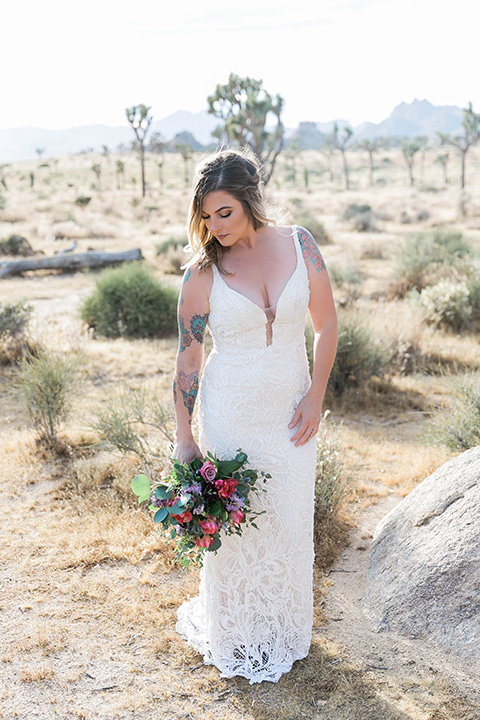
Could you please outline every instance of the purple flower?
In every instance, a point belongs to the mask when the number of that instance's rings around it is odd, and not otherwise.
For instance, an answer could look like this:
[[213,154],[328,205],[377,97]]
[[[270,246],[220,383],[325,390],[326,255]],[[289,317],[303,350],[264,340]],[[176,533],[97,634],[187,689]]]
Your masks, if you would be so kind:
[[244,506],[245,500],[236,493],[233,493],[230,497],[228,502],[226,503],[225,508],[227,512],[239,510]]
[[184,490],[185,493],[189,493],[199,495],[203,494],[202,493],[202,487],[200,483],[194,483],[192,484],[187,486]]
[[210,461],[206,461],[200,469],[200,473],[204,479],[212,483],[215,479],[217,472],[216,468],[214,466]]
[[193,514],[199,515],[203,513],[205,508],[205,507],[204,503],[200,503],[199,505],[193,508]]

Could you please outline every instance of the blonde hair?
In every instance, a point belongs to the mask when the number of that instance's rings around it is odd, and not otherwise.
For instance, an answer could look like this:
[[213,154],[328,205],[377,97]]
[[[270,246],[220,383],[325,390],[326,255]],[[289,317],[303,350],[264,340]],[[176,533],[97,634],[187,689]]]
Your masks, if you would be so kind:
[[190,252],[193,256],[189,263],[197,262],[200,270],[215,264],[220,271],[226,274],[222,262],[224,254],[228,249],[223,247],[217,239],[207,228],[202,217],[204,200],[208,193],[221,190],[228,193],[240,202],[251,219],[255,231],[273,221],[267,215],[267,207],[259,162],[252,152],[243,149],[220,151],[209,157],[197,166],[194,177],[193,194],[190,206],[188,227]]

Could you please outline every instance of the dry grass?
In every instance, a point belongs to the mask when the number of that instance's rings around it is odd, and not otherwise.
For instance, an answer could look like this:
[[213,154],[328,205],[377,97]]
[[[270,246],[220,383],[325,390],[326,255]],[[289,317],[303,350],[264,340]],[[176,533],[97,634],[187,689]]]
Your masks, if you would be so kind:
[[[442,369],[479,368],[478,337],[445,335],[424,327],[421,314],[406,301],[386,302],[388,286],[393,277],[395,249],[405,232],[458,221],[457,192],[452,186],[435,193],[406,189],[406,174],[397,151],[388,151],[376,174],[390,183],[368,189],[360,161],[352,176],[356,190],[341,193],[339,166],[332,186],[312,174],[308,193],[283,181],[287,167],[282,159],[272,191],[281,206],[321,219],[333,242],[321,248],[326,260],[345,270],[353,266],[363,280],[353,304],[391,348],[413,347],[417,363],[405,374],[398,366],[388,380],[370,382],[336,400],[328,394],[326,403],[339,427],[339,441],[349,490],[339,523],[321,529],[315,573],[315,625],[311,653],[276,685],[249,686],[242,678],[224,680],[175,634],[176,609],[185,597],[196,594],[199,573],[184,574],[173,564],[173,551],[156,532],[147,513],[137,506],[128,486],[139,461],[114,455],[99,447],[89,425],[95,407],[117,388],[145,386],[169,402],[176,341],[94,341],[78,320],[77,308],[94,287],[95,273],[41,274],[1,281],[0,296],[13,303],[27,296],[34,309],[32,340],[50,347],[81,350],[84,358],[82,402],[61,439],[60,456],[36,444],[11,388],[13,367],[0,367],[0,500],[4,516],[0,529],[0,606],[7,620],[0,659],[5,686],[0,692],[0,716],[29,718],[36,707],[45,715],[54,706],[62,716],[84,718],[192,718],[196,720],[287,720],[324,717],[335,720],[476,720],[474,705],[435,675],[373,673],[346,662],[343,650],[328,640],[323,600],[330,581],[325,572],[347,543],[349,526],[358,521],[363,510],[392,492],[403,496],[453,454],[422,444],[423,425],[431,404],[446,400]],[[6,208],[0,212],[0,239],[14,232],[25,236],[35,248],[49,254],[77,239],[77,250],[139,248],[157,273],[162,272],[155,247],[170,236],[182,236],[189,196],[183,185],[183,167],[178,156],[165,157],[165,186],[158,186],[153,162],[146,168],[153,186],[144,202],[130,179],[139,173],[134,157],[124,155],[126,189],[115,190],[115,164],[102,159],[102,192],[93,189],[92,156],[64,158],[44,169],[33,164],[10,168]],[[350,203],[369,203],[378,220],[380,233],[354,233],[341,216]],[[457,224],[480,249],[480,235],[471,214]],[[426,184],[439,184],[439,170],[427,164]],[[306,153],[301,162],[306,164],[325,163],[318,153]],[[27,188],[20,175],[35,170],[35,188]],[[79,194],[93,197],[86,209],[74,204]],[[474,189],[469,208],[480,206],[480,198]],[[178,288],[180,277],[168,274],[165,280]]]

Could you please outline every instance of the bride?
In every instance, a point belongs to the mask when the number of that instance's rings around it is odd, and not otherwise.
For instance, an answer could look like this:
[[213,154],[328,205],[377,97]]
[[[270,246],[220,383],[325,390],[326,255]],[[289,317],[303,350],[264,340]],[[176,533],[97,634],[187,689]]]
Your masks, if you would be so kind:
[[[302,227],[279,227],[268,219],[258,161],[248,153],[230,150],[211,155],[196,171],[189,221],[190,250],[194,253],[184,276],[179,302],[179,345],[173,389],[177,426],[173,456],[183,463],[210,451],[220,458],[233,458],[239,448],[246,453],[252,466],[271,474],[264,491],[252,498],[252,509],[264,512],[256,521],[258,528],[246,527],[241,537],[234,535],[223,538],[218,553],[207,553],[201,573],[199,595],[183,604],[178,611],[177,631],[226,677],[242,675],[251,682],[275,681],[292,667],[294,661],[308,655],[312,626],[313,518],[316,448],[315,438],[322,416],[322,402],[336,350],[337,330],[335,307],[324,261],[311,234]],[[308,309],[315,332],[313,372],[310,379],[304,339],[304,323]],[[208,325],[214,343],[201,377],[205,332]],[[199,446],[192,435],[192,416],[198,394]]]

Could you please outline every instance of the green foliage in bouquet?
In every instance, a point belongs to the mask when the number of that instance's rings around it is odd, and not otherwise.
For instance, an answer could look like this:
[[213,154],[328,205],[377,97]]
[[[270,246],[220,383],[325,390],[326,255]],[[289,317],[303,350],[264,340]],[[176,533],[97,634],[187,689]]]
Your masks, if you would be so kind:
[[250,493],[259,491],[256,484],[260,476],[265,481],[272,476],[267,473],[246,467],[249,459],[240,449],[233,460],[220,460],[209,452],[204,460],[197,458],[190,463],[181,464],[174,459],[171,474],[153,486],[147,476],[140,474],[132,480],[132,490],[138,497],[139,504],[150,499],[149,509],[154,511],[153,521],[170,531],[170,538],[175,539],[177,548],[176,559],[187,570],[192,561],[201,565],[205,551],[216,552],[222,545],[220,533],[241,535],[245,525],[256,527],[254,519],[263,513],[251,510]]

